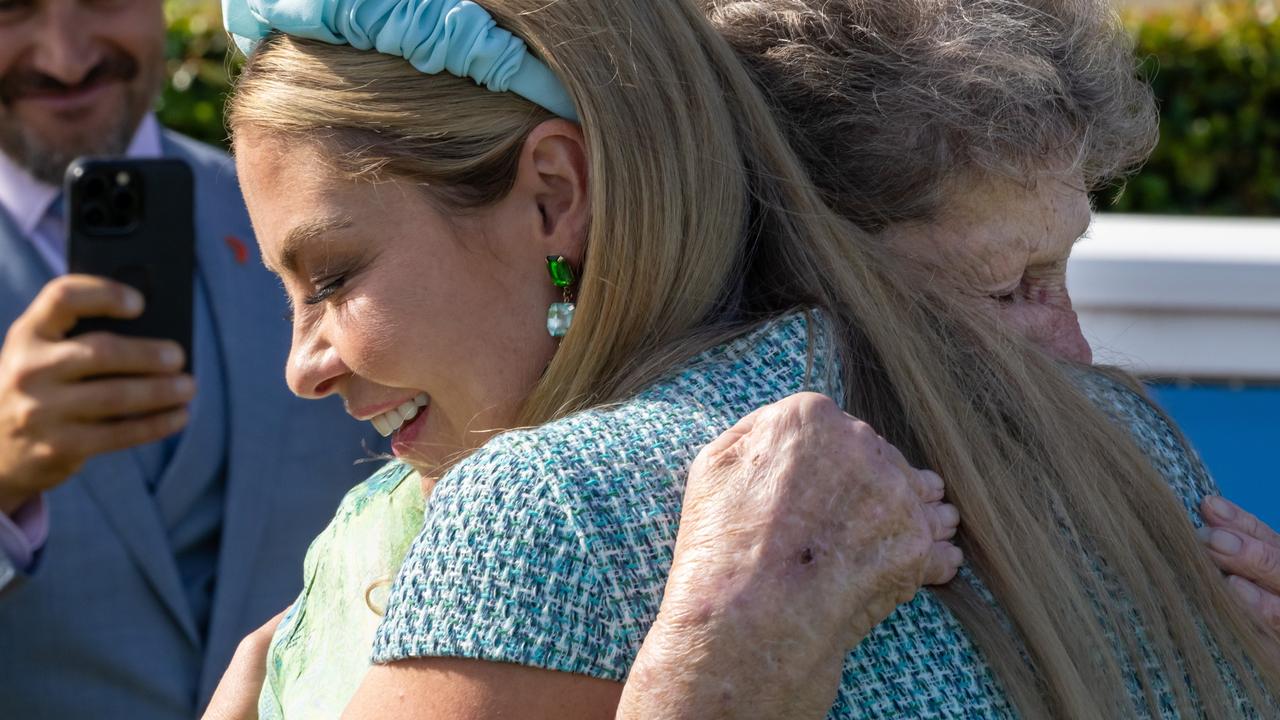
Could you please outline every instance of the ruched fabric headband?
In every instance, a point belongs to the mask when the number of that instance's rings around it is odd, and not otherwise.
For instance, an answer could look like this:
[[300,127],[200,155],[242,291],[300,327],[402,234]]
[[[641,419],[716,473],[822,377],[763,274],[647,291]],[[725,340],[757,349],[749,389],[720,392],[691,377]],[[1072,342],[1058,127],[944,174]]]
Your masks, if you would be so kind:
[[567,90],[546,64],[530,54],[523,41],[498,25],[484,8],[470,0],[222,0],[224,25],[245,55],[273,30],[293,36],[369,50],[404,58],[425,75],[446,72],[469,79],[495,92],[513,92],[566,119],[577,121],[576,111]]

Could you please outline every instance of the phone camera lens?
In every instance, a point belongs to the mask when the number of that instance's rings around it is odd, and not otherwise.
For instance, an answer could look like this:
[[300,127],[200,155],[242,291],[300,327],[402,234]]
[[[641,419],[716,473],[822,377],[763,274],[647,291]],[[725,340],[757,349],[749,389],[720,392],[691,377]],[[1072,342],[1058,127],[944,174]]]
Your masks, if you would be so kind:
[[102,228],[107,222],[109,216],[107,210],[101,202],[92,201],[85,204],[82,211],[82,215],[85,225],[90,229],[95,229]]
[[115,209],[120,212],[128,212],[134,210],[137,206],[137,195],[132,189],[122,188],[117,190],[113,195],[113,204]]
[[107,190],[108,184],[105,178],[95,175],[89,178],[83,185],[86,197],[97,197],[103,195]]

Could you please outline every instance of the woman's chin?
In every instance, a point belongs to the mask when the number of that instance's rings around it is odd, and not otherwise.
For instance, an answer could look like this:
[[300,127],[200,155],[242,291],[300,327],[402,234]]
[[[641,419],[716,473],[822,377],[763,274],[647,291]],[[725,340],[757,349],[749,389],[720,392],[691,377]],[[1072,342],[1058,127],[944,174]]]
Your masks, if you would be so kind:
[[438,478],[445,471],[450,457],[456,458],[459,453],[455,452],[444,452],[438,447],[411,446],[393,449],[393,453],[397,459],[411,466],[420,476]]
[[424,412],[391,436],[391,453],[398,459],[410,465],[423,477],[437,477],[445,472],[447,468],[475,448],[461,447],[455,438],[444,436],[439,432],[439,424],[430,422],[428,408],[424,408]]
[[448,444],[432,438],[433,434],[428,426],[433,409],[429,405],[421,410],[417,416],[393,433],[391,437],[391,452],[396,458],[407,462],[421,472],[440,465],[445,457],[449,454]]
[[[452,427],[443,414],[435,418],[434,406],[429,405],[423,408],[417,416],[394,432],[391,436],[391,451],[396,458],[411,465],[424,477],[441,475],[452,465],[480,447],[496,434],[501,433],[501,429],[471,430],[462,433],[461,440],[458,433],[450,431]],[[495,418],[485,417],[474,421],[477,426],[497,428],[508,427],[511,423],[503,423]]]

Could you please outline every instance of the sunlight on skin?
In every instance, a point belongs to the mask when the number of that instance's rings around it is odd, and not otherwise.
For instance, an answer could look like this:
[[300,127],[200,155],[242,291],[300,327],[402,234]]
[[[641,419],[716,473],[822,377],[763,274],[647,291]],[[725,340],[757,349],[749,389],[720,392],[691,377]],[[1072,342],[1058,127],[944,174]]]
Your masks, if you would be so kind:
[[[537,203],[543,180],[537,167],[530,168],[525,182],[492,208],[448,218],[414,186],[406,181],[354,182],[336,175],[313,147],[290,143],[287,162],[282,162],[280,142],[243,131],[236,136],[238,171],[266,264],[281,277],[294,309],[294,339],[286,373],[292,391],[310,399],[338,393],[352,416],[367,421],[425,395],[429,403],[393,436],[393,450],[426,474],[515,422],[517,412],[555,351],[556,343],[545,331],[546,308],[559,294],[547,277],[545,255],[574,253],[581,240],[569,226],[580,221],[572,217],[549,228]],[[570,123],[551,121],[538,129],[547,139],[546,156],[530,160],[550,166],[563,161],[553,155],[573,145],[562,140]]]
[[1032,184],[993,177],[964,177],[964,182],[954,181],[938,217],[931,222],[894,224],[881,233],[891,249],[924,273],[923,282],[940,284],[983,309],[1056,356],[1088,365],[1093,357],[1084,338],[1066,287],[1067,260],[1076,241],[1087,231],[1091,218],[1089,199],[1080,179],[1045,173]]

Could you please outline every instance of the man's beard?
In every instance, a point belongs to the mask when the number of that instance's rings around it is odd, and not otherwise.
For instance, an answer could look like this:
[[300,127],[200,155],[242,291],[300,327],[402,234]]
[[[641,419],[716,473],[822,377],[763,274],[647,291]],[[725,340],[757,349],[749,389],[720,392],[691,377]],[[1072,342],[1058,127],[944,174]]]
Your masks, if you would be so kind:
[[[95,66],[77,86],[70,87],[39,72],[24,68],[17,68],[0,78],[0,150],[40,181],[60,187],[66,169],[74,158],[86,155],[122,155],[126,152],[138,125],[149,108],[160,86],[163,61],[152,63],[152,77],[136,82],[141,72],[138,62],[122,51],[117,51]],[[111,82],[120,83],[124,91],[123,107],[119,113],[98,127],[88,128],[53,143],[22,123],[11,111],[14,101],[26,95],[64,91]]]

